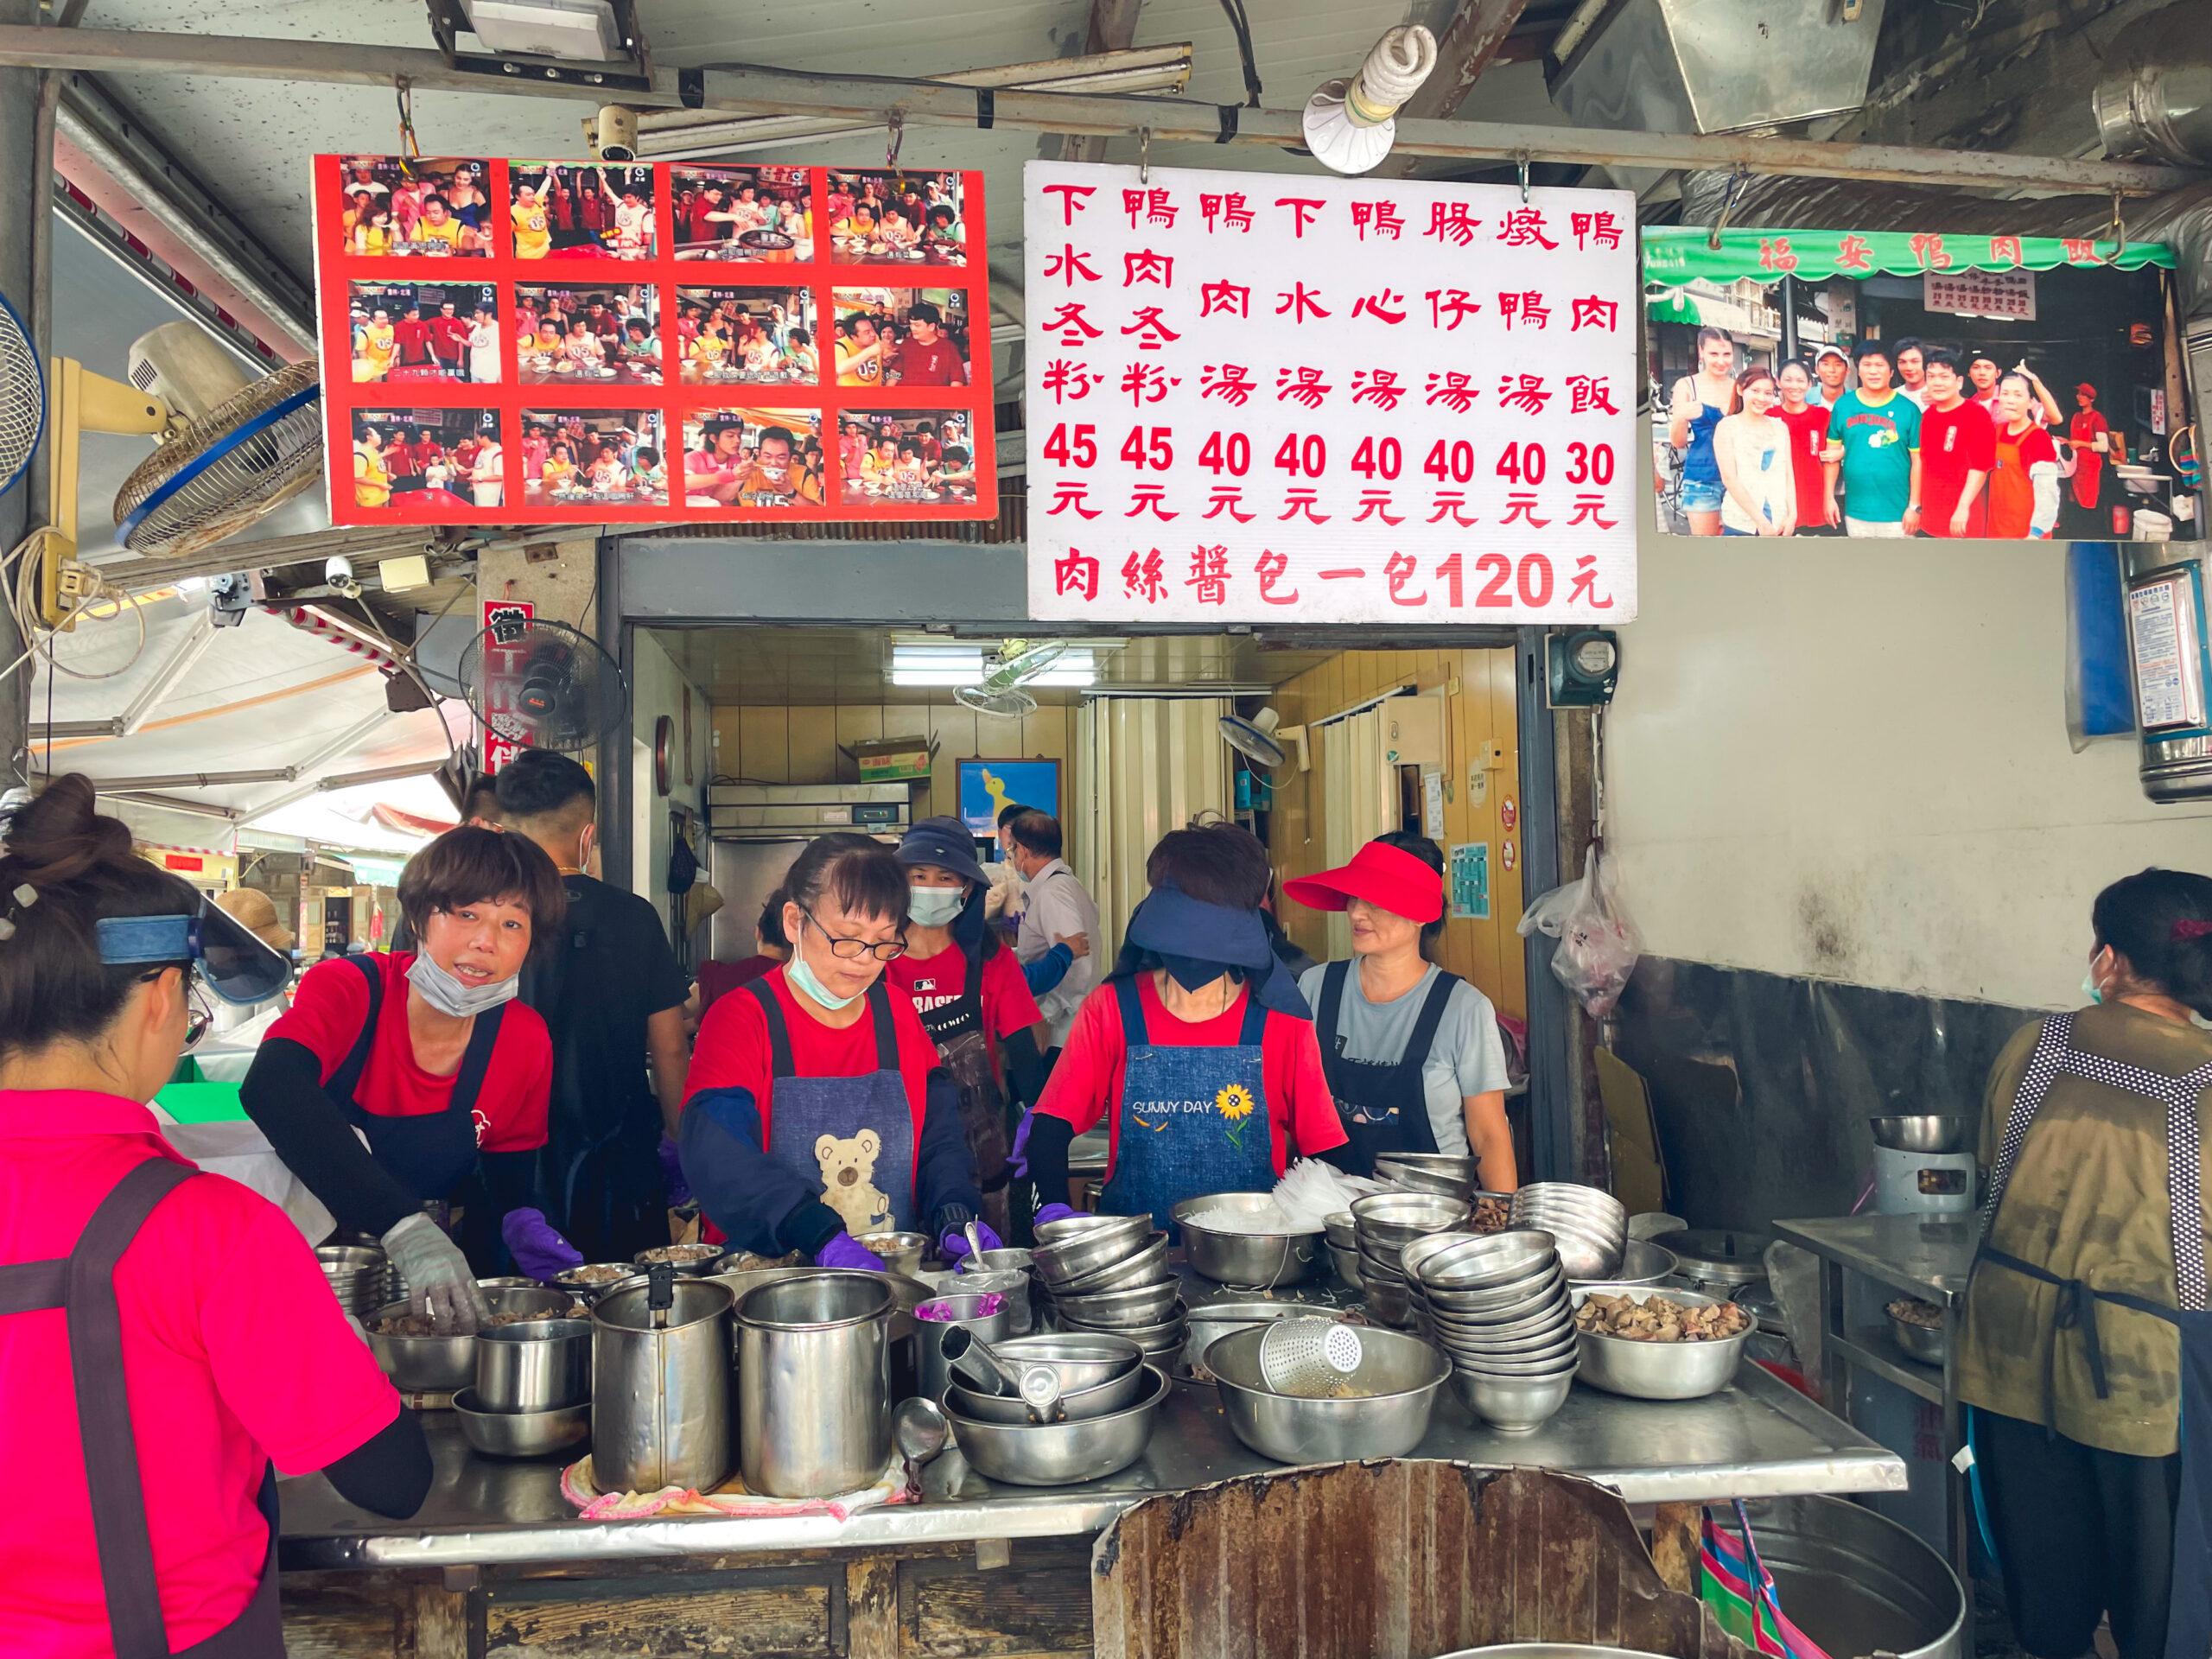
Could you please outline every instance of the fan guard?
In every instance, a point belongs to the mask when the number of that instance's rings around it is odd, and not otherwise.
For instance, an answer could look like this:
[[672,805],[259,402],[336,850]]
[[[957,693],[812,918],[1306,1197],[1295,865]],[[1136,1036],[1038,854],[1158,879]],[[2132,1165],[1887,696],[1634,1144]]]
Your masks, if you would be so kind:
[[308,359],[260,378],[163,443],[125,480],[114,502],[118,540],[128,550],[151,557],[180,557],[194,554],[243,530],[313,484],[323,472],[323,428],[318,366]]

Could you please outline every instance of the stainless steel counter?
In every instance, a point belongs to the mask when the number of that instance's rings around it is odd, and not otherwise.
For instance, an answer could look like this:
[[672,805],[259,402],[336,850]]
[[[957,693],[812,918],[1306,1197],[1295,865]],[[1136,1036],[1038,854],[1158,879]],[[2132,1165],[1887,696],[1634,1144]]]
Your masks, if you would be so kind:
[[1770,1230],[1778,1236],[1880,1283],[1948,1308],[1963,1301],[1979,1236],[1979,1220],[1975,1216],[1865,1215],[1775,1221]]
[[[1141,1499],[1276,1466],[1235,1440],[1210,1385],[1177,1384],[1144,1458],[1119,1474],[1083,1485],[1038,1491],[985,1482],[950,1448],[926,1469],[923,1503],[871,1510],[842,1523],[828,1518],[582,1522],[559,1493],[557,1463],[498,1463],[470,1453],[449,1412],[424,1414],[437,1470],[433,1491],[421,1514],[402,1523],[347,1506],[319,1474],[283,1481],[282,1566],[289,1570],[461,1566],[942,1542],[1089,1535]],[[1700,1402],[1661,1403],[1625,1400],[1578,1385],[1562,1411],[1533,1436],[1502,1436],[1478,1424],[1447,1389],[1415,1457],[1542,1466],[1580,1473],[1616,1487],[1630,1503],[1904,1489],[1904,1462],[1749,1363],[1734,1388]]]

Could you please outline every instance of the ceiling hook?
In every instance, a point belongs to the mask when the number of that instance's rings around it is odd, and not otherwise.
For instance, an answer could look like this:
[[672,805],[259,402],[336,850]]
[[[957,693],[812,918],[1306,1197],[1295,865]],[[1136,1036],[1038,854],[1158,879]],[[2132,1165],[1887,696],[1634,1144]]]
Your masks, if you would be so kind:
[[2126,232],[2122,214],[2122,194],[2116,188],[2113,195],[2113,212],[2110,230],[2114,246],[2106,263],[2117,264],[2126,250],[2127,245]]
[[1141,129],[1140,173],[1140,181],[1141,186],[1149,186],[1148,156],[1151,130],[1149,126]]
[[886,167],[894,168],[898,167],[900,150],[903,143],[903,112],[894,108],[887,114],[887,138]]
[[1751,175],[1747,171],[1739,169],[1730,176],[1720,212],[1708,237],[1708,249],[1717,251],[1720,247],[1722,237],[1732,212],[1738,203],[1741,189],[1749,181]]
[[1514,152],[1517,166],[1519,187],[1522,202],[1524,206],[1528,203],[1530,183],[1530,153],[1526,148]]

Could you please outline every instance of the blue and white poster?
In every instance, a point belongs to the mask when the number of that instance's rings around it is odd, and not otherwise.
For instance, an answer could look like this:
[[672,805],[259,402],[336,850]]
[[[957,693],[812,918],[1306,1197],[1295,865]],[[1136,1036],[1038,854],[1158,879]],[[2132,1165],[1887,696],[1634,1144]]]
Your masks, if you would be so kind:
[[1025,805],[1058,817],[1059,761],[1052,760],[962,760],[958,763],[959,816],[969,829],[978,836],[995,836],[998,815],[1008,805]]

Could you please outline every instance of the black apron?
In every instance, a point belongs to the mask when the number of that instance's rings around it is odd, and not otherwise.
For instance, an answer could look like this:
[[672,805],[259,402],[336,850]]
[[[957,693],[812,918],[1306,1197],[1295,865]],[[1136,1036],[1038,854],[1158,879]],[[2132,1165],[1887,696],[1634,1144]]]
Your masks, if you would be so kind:
[[918,1229],[914,1175],[917,1150],[914,1116],[900,1064],[887,982],[879,976],[865,993],[876,1050],[877,1070],[855,1077],[823,1077],[798,1076],[781,1002],[765,977],[749,982],[740,989],[754,996],[763,1009],[772,1045],[772,1078],[768,1147],[798,1171],[813,1170],[823,1186],[822,1201],[837,1213],[855,1239],[873,1232]]
[[[60,1307],[65,1313],[92,1522],[111,1631],[118,1659],[171,1659],[150,1542],[124,1367],[122,1322],[112,1277],[117,1264],[157,1203],[198,1171],[156,1155],[127,1171],[94,1211],[69,1256],[0,1267],[0,1317]],[[175,1659],[283,1659],[284,1649],[278,1603],[278,1512],[273,1466],[265,1465],[257,1502],[269,1531],[267,1552],[256,1593],[232,1623],[176,1656]]]
[[373,1157],[395,1178],[426,1200],[442,1199],[474,1166],[479,1150],[474,1109],[506,1009],[504,1004],[476,1016],[447,1109],[439,1112],[408,1116],[388,1116],[368,1112],[354,1097],[374,1045],[381,1014],[385,980],[380,963],[368,956],[346,957],[361,970],[369,986],[369,1013],[350,1052],[326,1084],[326,1091],[349,1123],[364,1133]]
[[1342,1053],[1346,1040],[1338,1032],[1338,1019],[1353,962],[1339,960],[1325,965],[1319,1011],[1319,1035],[1326,1080],[1349,1141],[1349,1173],[1371,1176],[1376,1155],[1394,1152],[1433,1153],[1439,1150],[1426,1102],[1422,1070],[1459,978],[1440,971],[1433,982],[1404,1052],[1396,1061],[1358,1060]]
[[962,994],[950,1003],[925,1011],[916,1005],[920,1021],[936,1046],[940,1060],[957,1086],[960,1117],[982,1203],[982,1220],[1001,1239],[1011,1237],[1007,1188],[1011,1177],[1006,1099],[999,1084],[983,1022],[980,990],[982,970],[981,950],[968,951],[955,940],[952,949],[964,953],[966,976]]
[[[2058,1327],[2080,1330],[2097,1395],[2107,1398],[2107,1388],[2097,1325],[2099,1301],[2123,1306],[2177,1325],[2181,1355],[2179,1433],[2181,1491],[2176,1514],[2165,1659],[2204,1659],[2212,1647],[2212,1313],[2208,1313],[2196,1100],[2212,1081],[2212,1063],[2174,1078],[2078,1050],[2071,1046],[2072,1013],[2046,1017],[2006,1119],[1981,1218],[1982,1239],[1974,1258],[2059,1288]],[[2177,1306],[2170,1308],[2128,1294],[2099,1290],[1994,1248],[1988,1242],[1995,1216],[2034,1118],[2060,1073],[2069,1073],[2160,1102],[2167,1119],[2168,1188]]]

